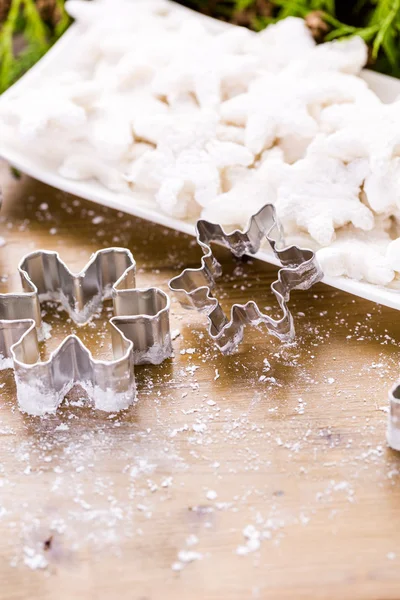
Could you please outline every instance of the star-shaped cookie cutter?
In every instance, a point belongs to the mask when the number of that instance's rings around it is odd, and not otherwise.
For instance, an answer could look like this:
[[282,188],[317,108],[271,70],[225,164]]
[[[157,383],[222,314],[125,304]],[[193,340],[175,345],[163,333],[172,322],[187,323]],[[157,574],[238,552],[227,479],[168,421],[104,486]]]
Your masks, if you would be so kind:
[[[293,340],[295,335],[293,319],[287,305],[292,289],[307,289],[322,279],[323,274],[313,251],[293,245],[285,247],[283,233],[277,220],[274,206],[268,203],[250,219],[248,228],[245,232],[236,230],[228,235],[221,226],[204,220],[199,220],[196,227],[198,243],[204,254],[201,260],[201,267],[196,269],[188,268],[169,282],[169,287],[173,291],[184,308],[198,310],[207,314],[209,322],[208,332],[224,355],[234,352],[243,338],[245,325],[266,325],[268,332],[285,342]],[[282,312],[282,316],[276,320],[261,312],[254,300],[243,304],[234,304],[231,309],[230,319],[225,315],[219,302],[211,293],[217,279],[222,273],[221,266],[214,256],[210,244],[214,242],[227,247],[236,257],[257,253],[264,238],[268,241],[275,255],[284,267],[279,270],[277,280],[270,285]]]
[[[94,407],[106,411],[116,411],[129,407],[136,399],[134,365],[147,363],[158,364],[171,355],[172,351],[169,321],[169,296],[157,288],[140,289],[135,287],[136,263],[130,251],[124,248],[109,248],[97,251],[82,271],[76,275],[70,271],[57,252],[39,250],[26,255],[18,266],[24,292],[0,294],[0,351],[5,366],[13,366],[19,406],[24,412],[39,415],[55,411],[67,393],[77,384],[83,387]],[[76,335],[68,335],[47,360],[41,363],[38,338],[42,326],[40,304],[42,300],[58,300],[75,322],[81,324],[88,322],[107,298],[113,298],[114,316],[110,319],[113,360],[96,360]]]

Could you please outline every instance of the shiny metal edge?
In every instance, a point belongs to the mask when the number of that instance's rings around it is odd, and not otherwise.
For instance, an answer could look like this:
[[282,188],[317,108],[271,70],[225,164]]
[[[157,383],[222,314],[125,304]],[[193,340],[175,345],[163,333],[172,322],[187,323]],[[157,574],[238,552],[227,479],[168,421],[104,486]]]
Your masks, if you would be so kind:
[[[220,225],[201,220],[196,224],[197,241],[202,249],[201,267],[193,269],[187,268],[178,276],[170,280],[169,287],[175,294],[183,307],[207,313],[209,322],[208,332],[223,354],[229,354],[235,351],[243,338],[245,325],[266,325],[268,332],[284,342],[293,341],[295,334],[293,319],[287,304],[293,289],[308,289],[323,278],[323,274],[313,251],[295,246],[285,246],[283,234],[276,216],[275,206],[267,204],[250,218],[248,228],[244,231],[236,230],[228,234]],[[214,242],[226,246],[237,258],[247,254],[253,255],[258,251],[264,239],[268,241],[275,255],[284,267],[279,270],[277,279],[270,286],[276,298],[282,313],[281,317],[276,320],[261,312],[254,300],[243,304],[234,304],[231,309],[230,319],[225,315],[219,302],[212,294],[215,281],[223,272],[213,253],[210,243]]]
[[[123,248],[109,248],[96,251],[80,274],[72,274],[57,252],[39,250],[24,256],[18,267],[24,293],[0,294],[0,352],[3,368],[13,366],[17,390],[17,398],[21,410],[30,414],[39,415],[55,411],[71,388],[77,384],[84,388],[95,408],[112,412],[129,407],[136,399],[134,364],[159,364],[171,355],[172,351],[169,323],[170,298],[159,288],[140,289],[135,286],[135,262],[130,250]],[[86,323],[98,310],[105,298],[113,298],[114,316],[110,319],[112,345],[114,358],[110,360],[95,360],[91,353],[76,335],[67,336],[46,361],[40,361],[38,333],[41,329],[40,300],[51,299],[61,302],[74,321],[80,324]]]

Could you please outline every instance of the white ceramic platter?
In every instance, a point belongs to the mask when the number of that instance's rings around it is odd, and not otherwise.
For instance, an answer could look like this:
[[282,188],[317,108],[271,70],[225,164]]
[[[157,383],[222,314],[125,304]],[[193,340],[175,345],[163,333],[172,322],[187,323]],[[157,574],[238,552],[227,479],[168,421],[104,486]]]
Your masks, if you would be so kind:
[[[93,181],[73,181],[61,177],[49,159],[45,160],[37,156],[24,152],[24,146],[18,143],[16,136],[2,135],[0,130],[0,156],[18,169],[34,178],[54,187],[105,206],[107,206],[191,235],[195,234],[194,224],[187,221],[175,219],[161,213],[149,199],[139,195],[129,196],[112,192]],[[75,40],[80,33],[76,27],[72,26],[56,45],[25,75],[9,90],[0,97],[0,105],[4,98],[18,88],[19,94],[44,78],[50,77],[69,63],[70,49],[74,46]],[[363,298],[400,310],[400,292],[343,277],[324,277],[324,283]],[[378,96],[385,102],[392,102],[400,93],[400,80],[370,71],[365,70],[362,76]],[[279,264],[275,257],[264,249],[255,255],[259,259],[272,264]],[[226,27],[226,25],[198,14],[199,19],[205,19],[216,28]],[[178,9],[184,11],[190,10],[178,5]]]

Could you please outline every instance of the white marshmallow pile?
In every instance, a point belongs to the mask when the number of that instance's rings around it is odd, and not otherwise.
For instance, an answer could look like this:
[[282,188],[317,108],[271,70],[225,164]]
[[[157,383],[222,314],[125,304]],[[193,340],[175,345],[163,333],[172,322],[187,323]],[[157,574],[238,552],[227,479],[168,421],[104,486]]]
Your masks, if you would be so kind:
[[67,62],[56,76],[42,78],[40,86],[20,94],[17,87],[1,105],[0,119],[14,130],[26,149],[50,159],[63,177],[78,180],[96,180],[109,189],[135,199],[139,192],[163,212],[180,220],[201,217],[229,226],[246,226],[249,217],[268,201],[274,203],[288,240],[315,248],[326,275],[343,275],[381,285],[397,286],[400,282],[400,245],[398,229],[400,211],[400,101],[385,106],[358,76],[367,59],[367,49],[360,37],[317,46],[302,19],[289,18],[258,33],[208,20],[166,0],[99,0],[92,2],[69,0],[66,8],[76,20],[79,34]]

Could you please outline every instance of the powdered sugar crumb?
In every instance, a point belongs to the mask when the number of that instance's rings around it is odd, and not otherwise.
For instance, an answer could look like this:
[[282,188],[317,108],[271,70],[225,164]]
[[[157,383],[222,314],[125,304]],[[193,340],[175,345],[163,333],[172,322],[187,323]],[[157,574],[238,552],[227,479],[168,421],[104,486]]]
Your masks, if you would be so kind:
[[212,490],[208,490],[206,494],[207,499],[212,501],[216,499],[218,495],[217,495],[216,491]]

